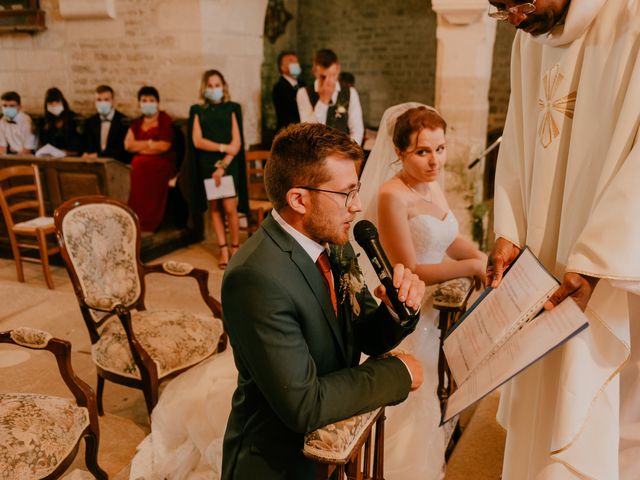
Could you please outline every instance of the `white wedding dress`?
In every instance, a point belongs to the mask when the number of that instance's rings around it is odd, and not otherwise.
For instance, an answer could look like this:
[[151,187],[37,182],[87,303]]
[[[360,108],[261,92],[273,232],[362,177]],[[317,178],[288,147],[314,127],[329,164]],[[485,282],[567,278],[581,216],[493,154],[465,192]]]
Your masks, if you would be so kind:
[[[440,333],[437,327],[437,311],[433,309],[430,291],[428,291],[421,309],[420,321],[414,333],[405,338],[398,348],[415,356],[422,364],[424,375],[424,381],[420,389],[411,393],[406,401],[396,406],[386,408],[384,473],[386,480],[440,480],[444,475],[445,433],[440,425],[440,407],[437,395],[438,377],[437,372],[439,352],[439,339]],[[450,210],[443,220],[425,214],[414,217],[408,221],[418,264],[433,264],[442,262],[446,250],[458,234],[458,223]]]
[[212,357],[175,378],[166,386],[152,414],[152,431],[139,446],[131,465],[130,480],[212,480],[219,479],[221,474],[222,450],[223,437],[231,407],[231,398],[237,384],[237,371],[234,364],[232,351],[230,347],[223,352]]

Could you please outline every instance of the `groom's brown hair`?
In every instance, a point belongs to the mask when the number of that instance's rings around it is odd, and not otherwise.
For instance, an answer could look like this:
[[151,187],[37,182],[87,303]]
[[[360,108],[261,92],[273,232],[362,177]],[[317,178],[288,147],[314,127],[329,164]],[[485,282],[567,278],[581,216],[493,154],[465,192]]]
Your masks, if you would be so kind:
[[277,211],[281,209],[287,205],[286,196],[289,190],[297,186],[316,186],[329,180],[330,176],[325,167],[325,159],[329,156],[336,156],[357,161],[362,161],[364,157],[361,147],[346,134],[331,127],[321,124],[302,123],[291,125],[283,130],[275,137],[271,151],[271,155],[265,168],[265,187],[270,200]]

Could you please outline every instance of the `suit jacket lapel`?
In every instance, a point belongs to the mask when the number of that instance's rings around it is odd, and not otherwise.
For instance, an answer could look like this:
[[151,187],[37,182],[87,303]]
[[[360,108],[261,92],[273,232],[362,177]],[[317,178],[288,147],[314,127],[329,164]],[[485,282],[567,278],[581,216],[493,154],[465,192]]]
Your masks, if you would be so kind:
[[[293,262],[301,272],[313,294],[315,296],[340,348],[345,364],[349,361],[345,345],[345,339],[340,324],[333,310],[331,299],[318,268],[301,246],[274,220],[272,216],[268,216],[263,222],[261,226],[264,230],[282,250],[289,253]],[[341,305],[337,304],[340,310]]]

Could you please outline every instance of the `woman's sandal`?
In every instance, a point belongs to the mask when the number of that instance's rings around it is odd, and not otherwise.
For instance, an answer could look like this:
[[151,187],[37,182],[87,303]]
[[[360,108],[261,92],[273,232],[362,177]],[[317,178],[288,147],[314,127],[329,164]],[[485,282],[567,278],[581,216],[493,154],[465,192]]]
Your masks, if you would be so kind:
[[[224,270],[228,264],[228,260],[223,262],[220,258],[218,262],[218,267],[222,270]],[[224,245],[219,245],[220,253],[221,255],[222,253],[222,249],[228,248],[227,244],[222,244]],[[230,255],[228,255],[228,258],[230,258]]]

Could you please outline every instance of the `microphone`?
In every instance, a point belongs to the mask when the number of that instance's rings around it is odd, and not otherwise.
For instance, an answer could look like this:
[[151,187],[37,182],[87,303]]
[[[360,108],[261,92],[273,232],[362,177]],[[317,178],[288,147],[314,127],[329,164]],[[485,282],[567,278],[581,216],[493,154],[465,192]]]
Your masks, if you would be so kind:
[[388,297],[396,314],[398,315],[400,322],[404,322],[408,317],[414,315],[414,312],[403,304],[398,298],[398,291],[393,284],[393,269],[379,241],[379,236],[376,227],[369,220],[360,220],[354,227],[354,236],[356,241],[362,248],[368,257],[380,281],[384,285]]

